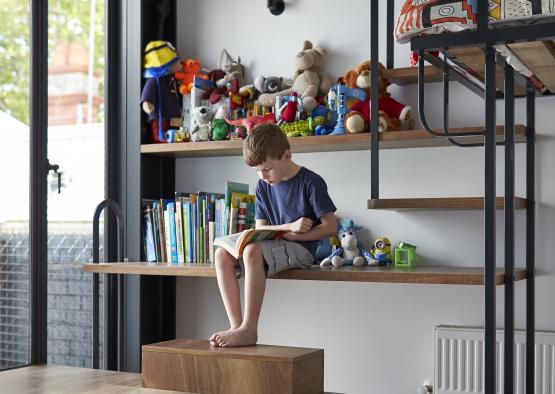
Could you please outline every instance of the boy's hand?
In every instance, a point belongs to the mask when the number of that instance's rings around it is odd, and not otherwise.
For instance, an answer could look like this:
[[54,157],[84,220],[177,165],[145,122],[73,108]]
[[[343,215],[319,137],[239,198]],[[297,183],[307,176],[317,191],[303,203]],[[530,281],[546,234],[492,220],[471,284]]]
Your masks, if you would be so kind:
[[305,233],[311,230],[312,229],[313,221],[308,218],[302,217],[296,221],[289,224],[289,230],[295,233]]

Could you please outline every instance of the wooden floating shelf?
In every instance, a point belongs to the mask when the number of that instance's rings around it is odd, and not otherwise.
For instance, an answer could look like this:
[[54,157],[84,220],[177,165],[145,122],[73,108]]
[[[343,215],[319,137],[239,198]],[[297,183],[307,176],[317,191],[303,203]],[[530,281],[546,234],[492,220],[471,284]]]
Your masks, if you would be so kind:
[[[385,69],[384,73],[384,77],[390,82],[397,85],[401,85],[414,84],[418,82],[418,67],[407,67],[401,68]],[[424,66],[424,76],[425,82],[438,82],[442,81],[442,71],[435,67],[436,66]]]
[[[484,205],[484,197],[456,197],[454,198],[411,198],[389,199],[372,199],[368,200],[368,209],[379,210],[476,210],[483,209]],[[514,202],[515,209],[526,209],[526,198],[515,197]],[[496,197],[496,209],[504,209],[504,197]]]
[[[206,142],[165,144],[147,144],[141,145],[141,154],[179,158],[186,157],[242,156],[242,140],[234,140],[232,141],[210,141]],[[320,136],[294,137],[289,138],[292,151],[296,153],[365,150],[370,150],[370,133]],[[406,130],[404,131],[389,131],[380,133],[380,149],[397,149],[431,147],[451,146],[450,142],[444,138],[435,137],[424,130]],[[515,125],[515,142],[522,143],[526,141],[525,134],[526,130],[525,125]],[[482,141],[482,137],[478,136],[457,138],[455,141],[473,143]],[[450,132],[465,133],[480,131],[477,127],[453,128]],[[497,126],[496,132],[498,141],[502,141],[504,133],[504,126]]]
[[[483,275],[484,268],[478,267],[446,267],[418,266],[410,268],[403,268],[372,266],[357,267],[349,266],[336,268],[332,267],[322,267],[315,265],[311,269],[303,270],[291,270],[282,272],[274,276],[274,279],[333,281],[368,282],[395,283],[480,285],[484,284]],[[180,265],[161,263],[142,263],[115,263],[83,264],[83,270],[87,272],[117,274],[155,275],[192,277],[216,277],[215,269],[213,264],[192,264]],[[497,269],[496,276],[496,285],[502,285],[505,281],[503,269]],[[525,280],[525,269],[515,269],[515,280]]]

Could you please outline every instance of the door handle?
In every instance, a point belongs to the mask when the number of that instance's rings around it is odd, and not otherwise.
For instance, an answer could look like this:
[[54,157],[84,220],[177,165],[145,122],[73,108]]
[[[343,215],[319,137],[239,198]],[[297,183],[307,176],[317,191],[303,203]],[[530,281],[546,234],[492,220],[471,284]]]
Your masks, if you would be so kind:
[[58,183],[58,194],[62,193],[61,192],[61,172],[57,171],[59,170],[59,165],[55,164],[51,164],[47,158],[46,165],[47,163],[46,171],[46,175],[48,175],[52,170],[56,175],[57,173]]

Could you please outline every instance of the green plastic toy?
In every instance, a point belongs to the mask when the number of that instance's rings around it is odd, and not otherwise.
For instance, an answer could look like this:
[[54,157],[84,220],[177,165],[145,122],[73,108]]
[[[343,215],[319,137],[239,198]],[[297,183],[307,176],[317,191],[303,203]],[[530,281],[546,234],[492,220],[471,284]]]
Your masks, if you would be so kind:
[[400,242],[396,248],[394,253],[395,261],[395,267],[411,267],[414,265],[416,257],[416,246],[409,244],[405,242]]

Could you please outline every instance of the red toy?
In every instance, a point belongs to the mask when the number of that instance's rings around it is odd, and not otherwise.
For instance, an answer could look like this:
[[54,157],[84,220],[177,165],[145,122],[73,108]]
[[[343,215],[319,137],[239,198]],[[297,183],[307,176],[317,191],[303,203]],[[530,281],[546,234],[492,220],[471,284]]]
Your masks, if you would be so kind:
[[298,107],[298,97],[296,92],[292,92],[286,104],[285,102],[284,108],[281,113],[281,123],[290,123],[295,120]]

